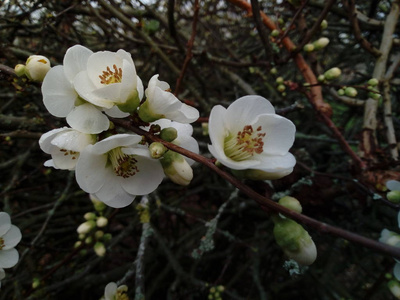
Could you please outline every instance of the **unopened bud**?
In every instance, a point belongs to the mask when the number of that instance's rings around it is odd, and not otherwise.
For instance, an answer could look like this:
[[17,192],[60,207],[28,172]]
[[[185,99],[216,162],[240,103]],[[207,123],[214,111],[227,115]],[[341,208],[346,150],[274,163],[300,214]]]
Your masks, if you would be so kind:
[[375,78],[372,78],[366,83],[370,86],[377,86],[379,84],[379,80]]
[[104,233],[103,240],[105,242],[107,242],[111,240],[112,238],[112,234],[110,233],[106,233],[105,235]]
[[343,96],[345,93],[346,92],[342,89],[339,89],[337,92],[339,96]]
[[40,285],[40,279],[36,277],[34,277],[32,281],[32,289],[37,289]]
[[81,225],[77,228],[77,232],[80,234],[85,234],[89,233],[92,229],[96,227],[96,222],[94,220],[90,220],[80,224]]
[[96,214],[92,212],[89,212],[85,214],[84,217],[86,220],[94,220],[96,218]]
[[168,142],[171,142],[177,138],[178,134],[176,129],[172,127],[168,127],[161,130],[160,134],[160,138]]
[[174,183],[181,185],[186,186],[190,183],[193,178],[193,170],[185,159],[181,154],[172,151],[168,151],[160,161],[163,167],[165,175],[169,177]]
[[38,55],[32,55],[27,59],[25,69],[26,76],[31,80],[35,81],[42,82],[47,73],[51,68],[51,65],[49,59],[44,56]]
[[389,192],[388,191],[387,196],[386,194],[388,200],[392,202],[398,204],[396,203],[400,203],[400,191],[394,190]]
[[311,52],[315,50],[315,46],[313,44],[309,43],[310,44],[306,44],[303,48],[304,51],[307,52]]
[[101,239],[104,235],[104,232],[101,230],[97,230],[99,231],[96,231],[94,235],[96,239],[97,240]]
[[107,226],[108,222],[108,219],[106,217],[102,216],[100,217],[96,220],[96,223],[97,227],[101,228]]
[[150,156],[153,158],[157,159],[161,158],[168,149],[162,144],[158,142],[154,142],[150,144],[149,148]]
[[106,249],[103,243],[101,242],[96,242],[93,249],[94,249],[95,253],[100,257],[103,257],[105,255],[106,251]]
[[313,44],[315,48],[315,50],[319,50],[324,48],[329,44],[330,40],[328,38],[324,37],[323,37],[319,39],[313,43]]
[[91,236],[89,236],[85,238],[85,241],[84,239],[85,244],[89,245],[93,243],[93,237]]
[[332,68],[325,72],[324,75],[327,80],[332,80],[338,78],[341,74],[341,70],[339,68],[335,67],[333,68]]
[[24,76],[26,71],[25,70],[25,65],[21,64],[17,64],[14,69],[17,76],[19,77]]
[[389,281],[387,285],[390,291],[396,299],[400,299],[400,282],[398,280],[394,280],[394,279],[390,281]]
[[351,97],[356,97],[358,92],[357,91],[354,87],[346,87],[344,91],[345,91],[345,95]]
[[272,29],[271,36],[275,37],[279,36],[280,33],[279,30],[275,29],[273,31]]
[[328,23],[325,19],[321,22],[320,26],[322,30],[326,29],[328,27]]
[[90,199],[96,211],[100,212],[104,211],[107,206],[102,202],[96,198],[93,194],[90,194]]
[[302,211],[302,207],[300,203],[296,198],[288,196],[285,196],[278,201],[279,204],[285,207],[298,213],[301,213]]
[[286,87],[284,84],[280,84],[277,86],[277,90],[282,93],[283,92],[285,91]]
[[274,67],[270,69],[270,74],[274,74],[272,75],[277,74],[278,70],[277,72],[277,69]]
[[279,86],[279,84],[283,84],[284,82],[284,81],[283,77],[278,77],[276,78],[276,82]]
[[202,130],[202,134],[205,136],[208,136],[209,134],[209,126],[207,122],[202,122],[204,123],[201,123]]
[[317,79],[318,79],[319,82],[324,82],[325,80],[325,76],[321,74],[322,75],[319,75]]
[[74,248],[77,248],[81,246],[82,244],[82,242],[80,241],[76,241],[74,245]]

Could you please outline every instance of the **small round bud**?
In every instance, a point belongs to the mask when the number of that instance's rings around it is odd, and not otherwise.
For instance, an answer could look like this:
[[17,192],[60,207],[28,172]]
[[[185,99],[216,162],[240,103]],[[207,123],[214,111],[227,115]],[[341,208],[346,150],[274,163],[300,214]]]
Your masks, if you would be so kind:
[[101,228],[107,226],[108,222],[108,219],[106,217],[102,216],[98,218],[96,222],[97,227]]
[[168,149],[162,144],[158,142],[154,142],[150,144],[149,148],[150,156],[153,158],[157,159],[161,158]]
[[169,177],[174,183],[185,186],[189,185],[189,184],[193,178],[193,170],[185,159],[181,154],[172,151],[168,151],[161,160],[161,163],[163,167],[165,175]]
[[285,91],[286,87],[284,84],[280,84],[277,86],[277,90],[282,93],[283,92]]
[[86,236],[86,235],[82,233],[83,234],[79,234],[78,237],[79,240],[84,240]]
[[285,196],[278,201],[279,204],[285,207],[298,213],[301,213],[302,211],[302,207],[300,203],[296,198],[288,196]]
[[274,75],[277,74],[278,70],[277,72],[277,69],[274,67],[270,69],[270,74]]
[[84,217],[86,220],[94,220],[96,218],[96,214],[92,212],[89,212],[85,214]]
[[223,292],[225,289],[225,287],[223,285],[219,285],[218,287],[217,285],[217,289],[219,292]]
[[318,76],[318,81],[320,82],[324,82],[325,80],[325,76],[321,74],[321,75]]
[[281,27],[285,22],[283,18],[278,18],[278,22]]
[[327,80],[332,80],[338,78],[341,74],[341,70],[339,68],[335,67],[333,68],[332,68],[325,72],[324,75]]
[[35,81],[42,82],[45,76],[49,70],[50,70],[51,66],[49,59],[44,56],[38,55],[32,55],[27,59],[25,69],[26,76],[31,80]]
[[315,48],[315,50],[319,50],[324,48],[329,44],[330,40],[328,38],[324,37],[323,37],[319,39],[313,43],[313,44]]
[[98,255],[99,257],[103,257],[105,255],[106,251],[106,249],[103,243],[101,242],[96,242],[94,246],[94,250],[97,256]]
[[168,142],[171,142],[177,138],[178,134],[176,129],[172,127],[168,127],[161,130],[160,134],[160,138]]
[[354,87],[346,87],[344,91],[346,96],[352,97],[356,97],[358,92],[357,91]]
[[96,239],[97,240],[101,239],[104,235],[104,232],[101,230],[97,230],[99,231],[96,231],[94,235]]
[[309,43],[310,44],[306,44],[303,48],[304,51],[307,52],[311,52],[315,50],[315,46],[313,44]]
[[104,233],[103,240],[105,242],[107,242],[111,240],[112,238],[112,234],[110,233],[106,233],[105,235]]
[[82,241],[76,241],[74,245],[74,248],[77,248],[81,246],[82,245]]
[[375,78],[371,78],[367,83],[369,86],[373,86],[373,87],[378,85],[379,84],[379,80]]
[[345,93],[344,89],[339,89],[337,92],[339,96],[343,96]]
[[40,285],[40,279],[36,277],[34,277],[32,281],[32,289],[37,289]]
[[279,30],[275,29],[273,31],[272,29],[271,36],[275,37],[279,36],[280,33]]
[[89,237],[86,237],[85,241],[84,239],[85,244],[89,245],[93,243],[93,237],[91,236],[87,236]]
[[208,136],[209,134],[209,124],[207,122],[203,122],[202,124],[201,122],[202,132],[203,136]]
[[284,81],[283,77],[277,77],[276,79],[276,83],[279,84],[283,84],[284,82]]
[[396,203],[400,203],[400,191],[394,190],[389,192],[388,192],[386,196],[388,200],[392,202],[398,204]]
[[95,197],[94,195],[90,194],[90,199],[96,211],[100,212],[104,211],[107,206],[102,202]]
[[79,225],[78,229],[77,227],[77,232],[80,234],[85,234],[89,233],[92,229],[96,227],[96,224],[94,220],[89,220]]
[[24,76],[26,71],[25,69],[25,65],[21,64],[17,64],[14,69],[15,72],[18,77]]
[[328,22],[324,19],[321,23],[320,25],[321,29],[322,30],[326,29],[328,26]]

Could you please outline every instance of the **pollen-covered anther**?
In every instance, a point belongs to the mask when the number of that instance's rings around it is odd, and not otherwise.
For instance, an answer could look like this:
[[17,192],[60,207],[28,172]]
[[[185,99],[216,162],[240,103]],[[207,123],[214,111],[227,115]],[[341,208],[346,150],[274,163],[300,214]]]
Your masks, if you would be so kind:
[[109,68],[111,67],[107,66],[107,68],[105,72],[104,70],[102,75],[99,75],[101,85],[102,84],[106,84],[106,85],[114,83],[120,83],[122,79],[122,70],[121,68],[117,68],[117,67],[114,63],[113,67],[114,71]]
[[0,237],[0,249],[1,251],[4,247],[5,246],[3,238]]
[[124,178],[128,178],[135,175],[135,174],[139,172],[139,170],[136,164],[137,162],[133,155],[130,155],[124,154],[120,148],[116,148],[109,154],[109,158],[113,167],[113,169],[116,175]]
[[234,160],[239,161],[247,159],[255,154],[260,154],[263,152],[263,148],[264,144],[263,139],[266,135],[266,133],[262,132],[262,128],[260,125],[255,132],[251,125],[245,125],[242,131],[237,132],[236,137],[228,136],[225,140],[225,154],[229,157]]
[[77,160],[77,154],[78,156],[79,152],[73,151],[72,150],[60,149],[61,150],[59,151],[64,153],[64,157],[65,156],[71,155],[71,159],[75,160],[76,158]]

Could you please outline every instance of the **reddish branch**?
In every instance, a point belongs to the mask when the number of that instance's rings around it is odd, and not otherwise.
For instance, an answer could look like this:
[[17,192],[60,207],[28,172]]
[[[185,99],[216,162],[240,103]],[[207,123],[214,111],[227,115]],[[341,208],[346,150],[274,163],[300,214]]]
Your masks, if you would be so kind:
[[[307,83],[311,84],[310,91],[306,95],[308,99],[323,121],[332,131],[333,135],[337,138],[342,148],[353,160],[360,170],[365,170],[367,166],[357,155],[351,148],[339,130],[331,120],[332,110],[331,106],[323,100],[322,91],[321,86],[316,85],[318,82],[316,77],[309,65],[306,62],[303,56],[296,52],[293,57],[298,68]],[[251,5],[247,2],[243,0],[227,0],[232,4],[241,8],[250,14],[252,11]],[[296,46],[289,37],[284,37],[281,42],[290,53],[297,49]],[[264,24],[271,30],[277,29],[275,24],[264,12],[260,12]]]
[[162,143],[163,145],[172,150],[190,158],[206,166],[215,172],[220,176],[232,184],[245,194],[254,200],[265,210],[280,213],[290,218],[315,229],[322,233],[325,233],[337,236],[371,249],[400,259],[400,248],[390,246],[345,230],[327,224],[316,220],[288,209],[269,199],[259,194],[228,173],[222,170],[215,165],[212,160],[168,142],[167,142],[148,132],[131,125],[130,121],[119,119],[110,118],[112,122],[135,133],[143,136],[149,141]]

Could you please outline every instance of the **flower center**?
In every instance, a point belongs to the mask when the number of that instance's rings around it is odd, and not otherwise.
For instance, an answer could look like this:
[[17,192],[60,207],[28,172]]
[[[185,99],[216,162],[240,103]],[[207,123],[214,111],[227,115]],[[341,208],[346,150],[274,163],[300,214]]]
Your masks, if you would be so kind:
[[100,81],[101,84],[105,84],[106,85],[116,83],[120,83],[122,79],[122,70],[121,68],[117,68],[117,67],[114,63],[113,68],[115,70],[111,70],[110,67],[107,66],[107,68],[105,72],[104,70],[102,75],[99,75]]
[[236,135],[230,134],[225,138],[224,143],[224,150],[226,155],[233,160],[238,161],[246,160],[251,157],[255,154],[259,154],[263,152],[263,146],[264,144],[263,139],[266,135],[266,133],[262,132],[262,128],[260,125],[255,131],[251,125],[245,125],[242,131],[239,131]]
[[123,153],[121,149],[121,147],[111,150],[108,154],[108,158],[116,175],[125,178],[131,177],[132,176],[139,172],[139,170],[137,166],[136,165],[137,161],[134,157],[134,155],[128,155]]
[[126,291],[117,291],[116,295],[115,296],[115,300],[129,300],[129,298],[127,294],[126,295]]
[[4,243],[4,239],[0,237],[0,250],[2,250],[4,248],[5,244]]
[[70,155],[72,160],[78,159],[76,158],[79,156],[79,152],[77,152],[69,150],[63,149],[58,150],[63,153],[64,153],[64,156],[68,156]]

